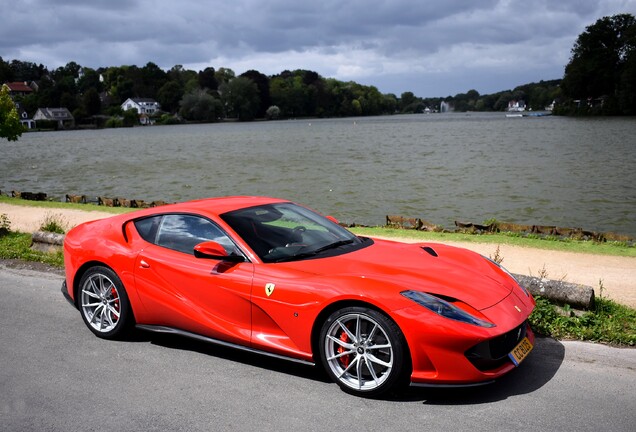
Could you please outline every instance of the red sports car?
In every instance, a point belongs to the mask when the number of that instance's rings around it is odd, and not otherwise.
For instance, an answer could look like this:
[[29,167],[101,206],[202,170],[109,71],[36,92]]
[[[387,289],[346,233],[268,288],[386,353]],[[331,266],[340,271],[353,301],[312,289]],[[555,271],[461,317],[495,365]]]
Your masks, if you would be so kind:
[[78,310],[87,326],[97,336],[108,339],[121,337],[133,326],[149,331],[172,333],[302,363],[323,365],[330,376],[344,391],[359,395],[378,395],[401,384],[422,385],[465,385],[488,382],[514,369],[531,351],[535,338],[526,320],[534,307],[534,299],[500,265],[471,251],[439,244],[407,244],[356,236],[332,219],[286,200],[260,197],[226,197],[187,202],[146,209],[80,225],[69,232],[64,243],[66,278],[61,291]]

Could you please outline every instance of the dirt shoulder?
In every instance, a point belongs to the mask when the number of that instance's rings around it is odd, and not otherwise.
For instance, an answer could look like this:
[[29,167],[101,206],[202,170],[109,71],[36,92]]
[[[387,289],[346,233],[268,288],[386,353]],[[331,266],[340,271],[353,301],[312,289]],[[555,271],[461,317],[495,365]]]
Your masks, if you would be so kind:
[[[586,285],[593,287],[598,297],[600,280],[604,288],[603,295],[623,304],[636,308],[636,257],[619,257],[544,250],[505,245],[499,245],[499,255],[503,257],[503,265],[513,273],[535,276],[545,274],[548,278]],[[15,231],[30,232],[36,231],[49,214],[58,216],[68,224],[69,228],[87,221],[109,217],[113,214],[97,211],[87,211],[71,209],[52,209],[18,206],[0,203],[0,214],[7,214],[11,223],[11,229]],[[490,257],[496,254],[497,245],[491,244],[467,243],[449,241],[443,243],[469,249]],[[400,241],[407,242],[417,240],[400,239]]]

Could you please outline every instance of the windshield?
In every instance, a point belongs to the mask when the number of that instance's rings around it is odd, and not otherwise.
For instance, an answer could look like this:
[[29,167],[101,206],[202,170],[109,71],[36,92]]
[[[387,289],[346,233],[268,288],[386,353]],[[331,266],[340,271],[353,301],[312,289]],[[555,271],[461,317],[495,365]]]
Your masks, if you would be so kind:
[[243,239],[264,262],[280,262],[326,256],[343,253],[355,249],[360,245],[367,242],[367,239],[359,238],[344,228],[324,217],[305,208],[292,203],[280,203],[246,208],[222,214],[221,218],[236,232],[240,235]]

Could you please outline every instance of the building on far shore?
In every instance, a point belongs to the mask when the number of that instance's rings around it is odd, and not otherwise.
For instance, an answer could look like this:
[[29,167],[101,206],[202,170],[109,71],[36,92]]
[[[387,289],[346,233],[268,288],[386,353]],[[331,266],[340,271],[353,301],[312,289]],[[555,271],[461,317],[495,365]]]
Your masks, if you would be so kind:
[[30,118],[28,114],[20,104],[20,102],[15,102],[16,107],[20,119],[20,123],[27,129],[34,129],[35,127],[35,123],[34,119]]
[[26,82],[8,82],[4,84],[9,88],[9,93],[11,97],[20,96],[26,96],[34,92],[34,89]]
[[126,111],[132,109],[136,110],[139,116],[139,120],[140,124],[145,125],[154,124],[154,114],[160,110],[160,104],[153,99],[147,98],[128,98],[121,106],[122,111]]
[[38,108],[33,118],[36,122],[40,120],[54,121],[57,122],[58,128],[62,129],[73,128],[75,123],[73,116],[67,108]]
[[521,100],[510,100],[508,104],[508,109],[506,109],[510,112],[522,112],[526,110],[526,106],[525,101]]

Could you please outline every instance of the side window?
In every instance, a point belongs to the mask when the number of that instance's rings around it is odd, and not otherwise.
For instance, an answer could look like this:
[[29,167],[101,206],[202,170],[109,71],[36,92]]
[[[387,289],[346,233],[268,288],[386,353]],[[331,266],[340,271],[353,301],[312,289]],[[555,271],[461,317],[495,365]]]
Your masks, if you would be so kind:
[[205,241],[213,241],[217,242],[223,246],[228,254],[238,253],[235,245],[223,231],[210,221],[201,217],[190,215],[169,214],[162,217],[143,219],[135,223],[141,235],[145,240],[146,238],[141,230],[147,229],[146,233],[153,230],[146,225],[152,225],[151,221],[145,222],[149,219],[159,219],[156,229],[156,241],[149,240],[158,245],[189,254],[193,254],[194,246]]
[[143,239],[151,243],[155,243],[156,234],[159,223],[161,220],[162,216],[154,216],[134,221],[134,224],[138,232]]

